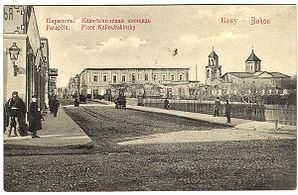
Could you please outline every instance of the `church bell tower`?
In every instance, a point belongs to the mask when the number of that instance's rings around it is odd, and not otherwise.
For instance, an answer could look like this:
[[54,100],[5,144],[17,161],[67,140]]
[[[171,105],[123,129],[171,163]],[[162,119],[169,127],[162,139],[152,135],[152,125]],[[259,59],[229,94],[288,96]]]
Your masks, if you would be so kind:
[[250,55],[245,62],[245,72],[255,73],[256,72],[260,72],[261,70],[261,60],[255,55],[254,50],[252,47],[252,51]]
[[221,76],[221,65],[219,65],[219,58],[217,54],[215,53],[214,48],[213,46],[212,48],[212,52],[209,54],[208,59],[208,64],[209,65],[205,66],[206,79],[205,82],[207,85],[211,85],[213,82],[218,80]]

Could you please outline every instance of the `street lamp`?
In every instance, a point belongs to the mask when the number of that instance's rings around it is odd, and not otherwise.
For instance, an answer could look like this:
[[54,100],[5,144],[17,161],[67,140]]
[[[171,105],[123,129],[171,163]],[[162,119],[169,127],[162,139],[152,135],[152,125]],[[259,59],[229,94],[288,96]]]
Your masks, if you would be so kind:
[[16,44],[16,42],[13,42],[13,44],[9,49],[10,59],[12,60],[14,69],[14,76],[17,76],[18,72],[18,68],[19,69],[15,62],[18,60],[19,52],[20,54],[20,49]]
[[16,45],[15,41],[13,44],[9,49],[10,58],[13,62],[14,61],[18,60],[19,52],[20,54],[20,48]]

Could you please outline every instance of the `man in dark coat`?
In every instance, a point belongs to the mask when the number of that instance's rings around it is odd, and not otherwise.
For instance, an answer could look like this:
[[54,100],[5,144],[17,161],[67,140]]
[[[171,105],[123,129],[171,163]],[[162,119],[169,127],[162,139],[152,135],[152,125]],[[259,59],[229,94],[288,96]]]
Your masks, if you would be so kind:
[[77,107],[78,107],[80,102],[79,99],[80,98],[75,98],[74,102],[74,106]]
[[10,126],[8,137],[9,136],[10,138],[11,134],[12,128],[14,128],[14,132],[15,136],[18,136],[18,132],[20,134],[22,134],[21,130],[23,130],[21,128],[23,124],[25,113],[26,115],[26,106],[22,99],[18,96],[18,92],[16,91],[15,90],[12,94],[12,98],[11,98],[6,102],[5,107],[5,114],[6,120],[8,117],[8,120],[6,122],[6,128],[9,124]]
[[55,95],[54,97],[51,98],[50,101],[49,105],[51,113],[53,113],[54,117],[58,117],[57,116],[58,109],[60,105],[59,99],[58,101]]
[[227,124],[230,125],[231,125],[231,103],[230,105],[229,100],[226,100],[225,111],[225,112],[227,119]]
[[215,101],[214,115],[214,117],[219,116],[220,102],[219,97],[217,97]]
[[39,108],[38,105],[36,96],[32,96],[32,102],[30,103],[29,110],[29,131],[33,132],[32,133],[32,138],[39,138],[41,137],[37,136],[37,130],[43,129],[42,128],[41,120],[42,118],[41,113]]

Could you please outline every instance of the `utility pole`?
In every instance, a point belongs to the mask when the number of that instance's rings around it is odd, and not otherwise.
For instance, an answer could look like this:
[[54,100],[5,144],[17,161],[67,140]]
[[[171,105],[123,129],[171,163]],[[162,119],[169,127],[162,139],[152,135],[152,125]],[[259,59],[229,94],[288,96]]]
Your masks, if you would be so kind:
[[195,72],[196,76],[195,74],[196,83],[196,85],[198,81],[197,74],[197,65],[195,65]]

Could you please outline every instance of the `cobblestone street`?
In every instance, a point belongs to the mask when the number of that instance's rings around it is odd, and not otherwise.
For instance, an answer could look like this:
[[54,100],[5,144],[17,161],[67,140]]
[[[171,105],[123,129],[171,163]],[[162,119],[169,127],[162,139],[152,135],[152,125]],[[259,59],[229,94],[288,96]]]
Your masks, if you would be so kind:
[[[44,148],[39,150],[32,148],[9,148],[4,160],[5,180],[4,186],[6,191],[102,191],[167,190],[224,190],[275,189],[294,189],[296,185],[296,139],[283,139],[279,137],[270,140],[265,138],[257,140],[253,139],[239,140],[181,142],[177,141],[146,144],[142,143],[126,144],[117,144],[141,139],[164,133],[178,133],[183,131],[194,132],[196,136],[204,136],[203,132],[211,132],[215,129],[237,132],[233,129],[210,123],[182,118],[169,115],[127,110],[117,110],[109,106],[86,106],[77,108],[71,107],[65,108],[67,114],[82,127],[89,137],[93,140],[94,146],[89,148]],[[177,137],[176,140],[185,139],[182,137]]]

